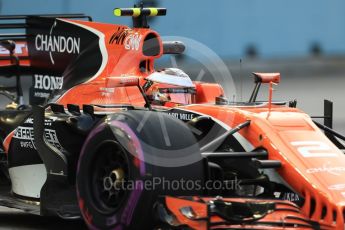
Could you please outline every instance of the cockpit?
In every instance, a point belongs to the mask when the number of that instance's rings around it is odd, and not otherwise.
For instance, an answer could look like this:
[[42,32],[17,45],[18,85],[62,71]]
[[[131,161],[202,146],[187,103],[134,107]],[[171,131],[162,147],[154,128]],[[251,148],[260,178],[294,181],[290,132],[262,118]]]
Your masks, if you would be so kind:
[[179,104],[183,105],[192,103],[193,97],[196,91],[193,83],[189,76],[183,71],[179,69],[175,68],[166,68],[155,72],[151,74],[145,78],[146,82],[143,87],[144,90],[148,96],[152,104],[166,106],[170,104]]

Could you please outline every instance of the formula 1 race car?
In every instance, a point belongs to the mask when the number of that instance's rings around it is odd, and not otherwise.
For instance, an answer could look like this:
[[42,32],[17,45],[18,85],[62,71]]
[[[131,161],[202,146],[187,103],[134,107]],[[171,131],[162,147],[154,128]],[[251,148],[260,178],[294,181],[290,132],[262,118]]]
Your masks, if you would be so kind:
[[[133,16],[133,28],[121,25],[92,22],[91,18],[83,14],[1,16],[0,29],[25,28],[24,34],[1,34],[0,73],[4,76],[16,76],[16,87],[1,87],[0,92],[15,102],[0,111],[0,136],[2,145],[0,205],[20,209],[34,214],[72,219],[82,217],[90,229],[313,229],[344,229],[345,181],[342,177],[345,170],[344,136],[332,130],[332,103],[325,100],[324,124],[313,121],[311,117],[296,108],[296,101],[278,102],[272,100],[272,87],[280,81],[280,73],[254,73],[255,88],[248,102],[229,102],[220,84],[192,81],[184,71],[173,67],[155,71],[154,61],[164,55],[182,53],[185,48],[183,43],[176,41],[162,41],[160,35],[148,26],[147,17],[165,15],[167,9],[141,7],[114,9],[115,16]],[[23,103],[21,79],[33,76],[29,106]],[[269,84],[270,94],[268,101],[256,101],[261,84]]]

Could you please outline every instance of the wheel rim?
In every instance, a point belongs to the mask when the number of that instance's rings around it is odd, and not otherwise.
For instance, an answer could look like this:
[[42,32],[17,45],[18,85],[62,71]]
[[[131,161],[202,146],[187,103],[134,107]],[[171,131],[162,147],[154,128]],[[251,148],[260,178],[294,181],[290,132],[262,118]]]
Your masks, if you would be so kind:
[[119,207],[120,207],[122,202],[126,199],[127,194],[126,187],[126,181],[128,181],[129,175],[129,167],[127,155],[124,149],[123,149],[118,144],[114,144],[110,145],[107,145],[100,148],[95,155],[90,172],[89,179],[90,177],[91,195],[94,205],[100,213],[109,214],[116,212]]

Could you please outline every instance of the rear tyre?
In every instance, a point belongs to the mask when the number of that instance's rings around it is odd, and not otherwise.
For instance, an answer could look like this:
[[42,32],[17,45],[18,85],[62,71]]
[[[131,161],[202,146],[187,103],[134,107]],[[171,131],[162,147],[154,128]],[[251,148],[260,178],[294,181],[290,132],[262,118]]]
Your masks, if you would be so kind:
[[[204,167],[198,145],[193,135],[184,123],[165,114],[146,111],[130,111],[109,116],[93,130],[88,137],[82,150],[78,165],[77,176],[77,189],[80,209],[86,222],[91,229],[152,229],[154,222],[153,206],[159,195],[201,195],[203,191]],[[177,165],[170,167],[163,166],[162,158],[173,161],[189,153],[196,160],[192,163],[187,165]],[[170,145],[166,145],[166,136],[170,137]],[[148,163],[145,159],[150,159]]]

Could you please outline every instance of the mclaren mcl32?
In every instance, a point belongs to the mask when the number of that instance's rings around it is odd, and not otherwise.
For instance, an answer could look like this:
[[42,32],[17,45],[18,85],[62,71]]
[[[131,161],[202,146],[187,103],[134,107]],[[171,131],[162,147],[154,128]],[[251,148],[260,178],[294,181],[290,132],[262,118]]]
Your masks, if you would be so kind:
[[[22,15],[0,16],[2,29],[23,28],[23,34],[1,34],[0,74],[6,77],[16,76],[16,87],[1,87],[1,94],[13,100],[0,114],[1,162],[1,182],[0,205],[20,209],[30,213],[47,216],[59,216],[66,219],[83,218],[90,229],[344,229],[345,197],[345,157],[343,151],[344,136],[332,130],[332,103],[325,100],[324,124],[319,123],[296,107],[296,101],[278,102],[272,100],[272,86],[280,81],[280,73],[254,73],[255,86],[249,102],[230,102],[225,96],[222,86],[216,83],[192,81],[184,71],[176,68],[155,69],[154,62],[163,55],[181,54],[185,48],[183,43],[176,41],[163,41],[157,32],[149,28],[146,17],[166,15],[166,8],[145,8],[140,7],[113,10],[116,16],[133,16],[133,27],[93,22],[90,16],[79,14],[57,15]],[[32,75],[32,85],[30,89],[30,105],[23,104],[22,79]],[[256,101],[261,84],[269,84],[270,96],[267,101]]]

